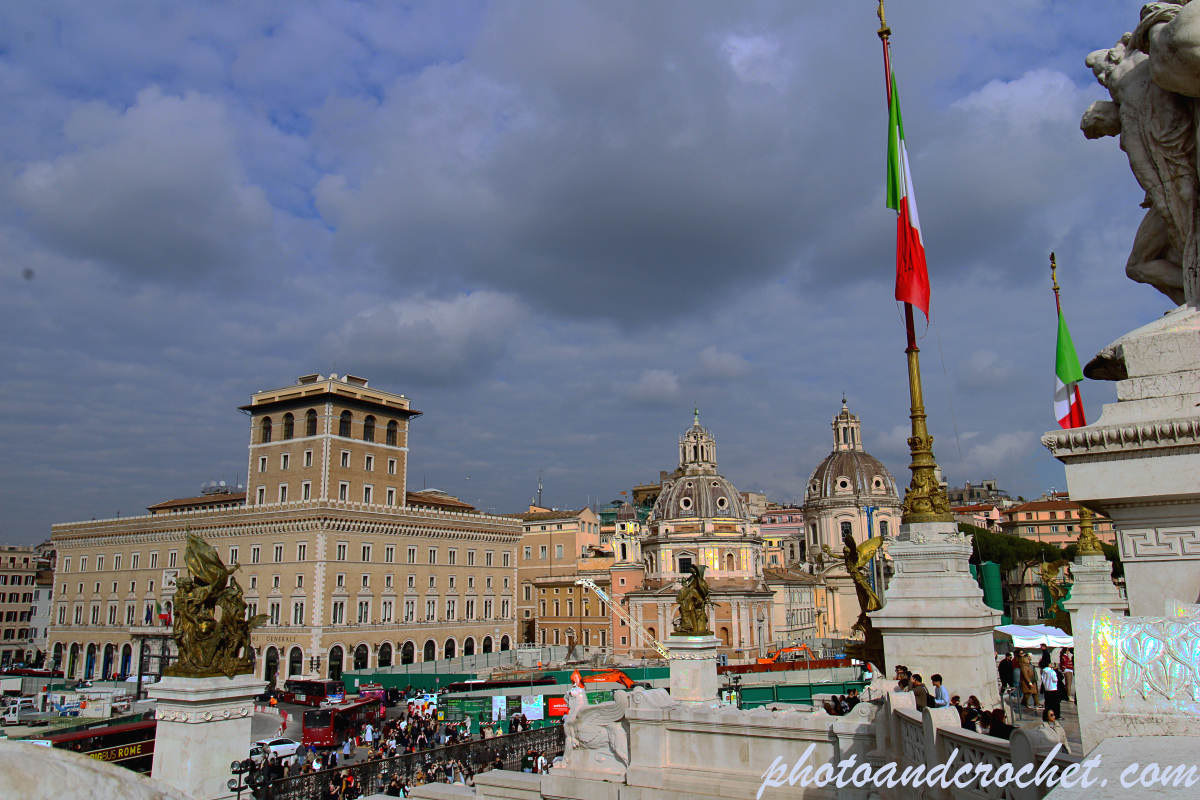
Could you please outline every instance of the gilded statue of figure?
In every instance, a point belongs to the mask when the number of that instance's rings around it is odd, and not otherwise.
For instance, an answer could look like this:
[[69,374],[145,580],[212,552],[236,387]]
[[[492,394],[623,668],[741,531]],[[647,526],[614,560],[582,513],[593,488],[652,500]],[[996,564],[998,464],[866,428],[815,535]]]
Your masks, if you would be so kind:
[[261,614],[246,620],[247,608],[240,585],[231,575],[241,566],[225,567],[215,549],[188,530],[184,562],[191,576],[178,580],[175,601],[174,635],[179,651],[178,660],[163,672],[168,675],[186,677],[210,677],[223,674],[228,677],[252,672],[252,656],[251,631],[266,622],[267,616]]
[[708,627],[707,607],[710,603],[710,589],[704,578],[705,565],[692,563],[689,573],[676,597],[676,601],[681,612],[672,635],[687,636],[711,636],[712,632]]
[[1061,629],[1068,634],[1072,633],[1070,617],[1061,604],[1067,593],[1066,589],[1057,579],[1062,569],[1070,564],[1067,560],[1061,559],[1054,562],[1040,564],[1037,569],[1040,578],[1050,599],[1050,610],[1055,614],[1051,621],[1054,626]]
[[[861,613],[852,629],[865,633],[870,624],[866,613],[880,610],[882,606],[876,594],[871,588],[866,570],[866,566],[883,543],[883,537],[876,537],[869,539],[861,545],[857,545],[851,534],[846,534],[843,538],[844,547],[841,559],[846,570],[854,582]],[[827,544],[822,546],[824,552],[833,559],[838,559],[836,554]]]

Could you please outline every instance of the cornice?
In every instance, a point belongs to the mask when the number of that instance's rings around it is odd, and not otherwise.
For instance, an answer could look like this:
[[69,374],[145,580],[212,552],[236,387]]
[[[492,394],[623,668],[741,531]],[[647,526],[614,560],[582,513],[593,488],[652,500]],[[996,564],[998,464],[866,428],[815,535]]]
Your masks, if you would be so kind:
[[[1135,453],[1140,457],[1158,454],[1154,451],[1164,451],[1164,455],[1200,452],[1200,416],[1124,425],[1094,426],[1050,432],[1042,436],[1041,443],[1057,458],[1061,460],[1090,455],[1105,455],[1118,456],[1125,453]],[[1188,448],[1181,452],[1178,448]]]

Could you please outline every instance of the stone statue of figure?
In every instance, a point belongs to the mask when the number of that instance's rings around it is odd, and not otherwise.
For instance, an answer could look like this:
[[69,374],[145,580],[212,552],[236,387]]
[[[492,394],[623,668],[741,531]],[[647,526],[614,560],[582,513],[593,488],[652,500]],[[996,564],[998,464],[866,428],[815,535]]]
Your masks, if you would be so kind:
[[[883,607],[870,585],[866,567],[883,543],[883,537],[874,537],[858,546],[850,533],[843,536],[844,547],[841,559],[844,566],[854,583],[861,614],[851,630],[857,630],[865,633],[870,624],[867,613],[879,610]],[[826,543],[823,547],[824,552],[834,559],[839,558]]]
[[672,635],[689,636],[711,636],[712,632],[708,627],[707,607],[710,602],[710,589],[704,578],[705,565],[693,563],[689,569],[689,575],[675,598],[680,610],[680,615]]
[[1200,179],[1198,175],[1194,97],[1200,97],[1200,3],[1187,5],[1183,2],[1157,2],[1145,6],[1135,32],[1125,34],[1114,47],[1089,53],[1085,61],[1101,85],[1109,90],[1111,101],[1096,101],[1085,113],[1080,125],[1086,137],[1118,136],[1137,180],[1147,194],[1143,204],[1148,210],[1138,230],[1125,270],[1131,279],[1154,286],[1178,304],[1200,301]]

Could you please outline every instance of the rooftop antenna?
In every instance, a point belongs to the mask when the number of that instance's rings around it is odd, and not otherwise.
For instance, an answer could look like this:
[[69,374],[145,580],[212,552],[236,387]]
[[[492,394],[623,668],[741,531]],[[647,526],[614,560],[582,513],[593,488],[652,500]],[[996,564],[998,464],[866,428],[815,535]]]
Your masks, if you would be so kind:
[[544,507],[542,504],[543,484],[542,477],[542,470],[539,470],[538,477],[537,504],[539,508]]

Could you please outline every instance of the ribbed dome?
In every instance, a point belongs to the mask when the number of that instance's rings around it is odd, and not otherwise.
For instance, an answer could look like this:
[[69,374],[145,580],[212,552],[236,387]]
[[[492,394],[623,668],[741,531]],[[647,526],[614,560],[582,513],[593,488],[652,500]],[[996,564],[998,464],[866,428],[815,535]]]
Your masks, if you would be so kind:
[[654,519],[721,518],[743,519],[748,518],[744,504],[735,487],[722,476],[710,474],[686,474],[676,480],[659,496],[654,509]]
[[810,476],[806,489],[805,503],[823,499],[856,494],[898,497],[897,488],[893,477],[879,460],[860,450],[840,450],[832,453],[823,460]]

